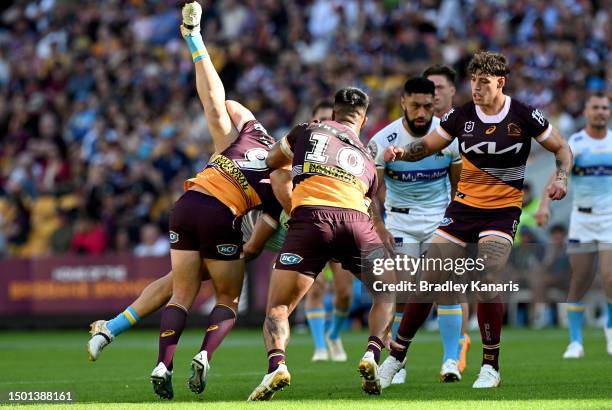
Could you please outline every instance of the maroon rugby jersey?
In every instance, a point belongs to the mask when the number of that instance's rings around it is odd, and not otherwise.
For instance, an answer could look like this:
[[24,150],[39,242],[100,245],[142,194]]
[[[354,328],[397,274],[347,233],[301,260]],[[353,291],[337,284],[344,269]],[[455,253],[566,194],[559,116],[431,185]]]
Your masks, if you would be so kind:
[[194,177],[185,181],[185,190],[194,185],[198,185],[204,188],[214,196],[229,207],[236,216],[242,216],[252,209],[257,207],[278,220],[282,208],[273,193],[269,178],[270,170],[266,165],[266,158],[275,141],[258,121],[252,120],[245,124],[234,142],[222,152],[211,159],[205,168]]
[[326,206],[353,209],[367,214],[372,197],[376,192],[377,176],[373,158],[351,129],[340,123],[333,121],[326,121],[297,125],[280,141],[280,147],[286,155],[292,158],[293,189],[292,198],[292,209],[305,205]]
[[526,163],[529,155],[532,138],[540,142],[551,136],[552,127],[540,111],[506,95],[505,103],[500,113],[491,116],[485,114],[472,102],[451,110],[442,119],[436,131],[447,140],[458,139],[462,161],[462,168],[456,196],[453,200],[478,208],[489,208],[522,207],[522,190]]

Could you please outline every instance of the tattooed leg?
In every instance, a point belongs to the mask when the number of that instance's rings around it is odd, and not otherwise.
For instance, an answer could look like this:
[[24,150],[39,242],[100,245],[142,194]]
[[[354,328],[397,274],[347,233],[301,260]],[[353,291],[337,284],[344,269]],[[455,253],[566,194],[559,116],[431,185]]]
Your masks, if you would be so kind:
[[[479,301],[477,309],[477,315],[483,348],[482,366],[489,365],[498,371],[500,350],[501,334],[504,310],[504,306],[500,295],[495,292],[479,294]],[[482,282],[493,283],[499,283],[500,274],[506,263],[510,253],[512,245],[507,239],[495,236],[488,236],[480,239],[478,246],[478,257],[484,259],[485,269],[485,280]]]
[[312,277],[294,271],[282,270],[273,270],[269,287],[267,313],[263,328],[264,338],[267,350],[277,349],[284,350],[289,340],[289,325],[288,318],[298,304],[309,289],[314,281]]

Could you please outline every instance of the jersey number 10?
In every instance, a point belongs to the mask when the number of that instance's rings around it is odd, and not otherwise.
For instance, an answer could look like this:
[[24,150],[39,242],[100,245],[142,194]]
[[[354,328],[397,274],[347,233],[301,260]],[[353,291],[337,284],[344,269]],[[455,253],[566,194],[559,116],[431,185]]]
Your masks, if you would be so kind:
[[[338,166],[353,175],[357,176],[361,176],[365,169],[365,160],[362,154],[354,148],[348,147],[343,147],[338,150],[336,157],[336,164],[329,164],[327,165]],[[328,157],[325,153],[328,146],[330,136],[328,135],[317,133],[313,133],[310,137],[310,142],[314,144],[314,146],[305,156],[306,161],[324,164],[328,162]]]

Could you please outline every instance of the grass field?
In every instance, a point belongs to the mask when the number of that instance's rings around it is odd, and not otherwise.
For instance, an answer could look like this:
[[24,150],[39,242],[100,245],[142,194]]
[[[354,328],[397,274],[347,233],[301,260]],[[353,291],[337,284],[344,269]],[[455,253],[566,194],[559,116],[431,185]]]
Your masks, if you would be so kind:
[[[438,333],[420,333],[409,351],[408,380],[404,386],[393,386],[378,397],[370,397],[361,392],[356,366],[367,339],[365,334],[346,334],[344,340],[349,359],[347,363],[309,363],[312,348],[308,334],[294,334],[288,350],[287,363],[292,374],[292,386],[277,394],[272,403],[245,403],[246,398],[266,371],[266,359],[260,332],[240,330],[232,333],[215,355],[207,388],[202,396],[191,394],[186,385],[191,357],[196,353],[201,341],[201,331],[190,330],[184,333],[175,360],[174,384],[175,396],[173,402],[163,402],[154,395],[148,379],[157,355],[157,331],[136,329],[121,336],[105,350],[98,362],[88,363],[84,346],[88,336],[87,331],[0,332],[0,397],[6,401],[8,391],[72,391],[76,404],[53,407],[121,409],[126,408],[189,409],[258,409],[263,408],[296,409],[368,409],[441,408],[476,409],[483,406],[496,409],[539,408],[595,409],[612,407],[612,357],[607,356],[602,330],[590,329],[585,332],[586,358],[576,361],[565,361],[560,358],[567,341],[566,332],[561,330],[536,331],[504,329],[501,359],[503,384],[496,390],[480,391],[470,388],[479,368],[480,346],[478,334],[472,333],[473,344],[463,382],[453,384],[441,384],[436,380],[442,353]],[[39,404],[34,407],[51,407]]]

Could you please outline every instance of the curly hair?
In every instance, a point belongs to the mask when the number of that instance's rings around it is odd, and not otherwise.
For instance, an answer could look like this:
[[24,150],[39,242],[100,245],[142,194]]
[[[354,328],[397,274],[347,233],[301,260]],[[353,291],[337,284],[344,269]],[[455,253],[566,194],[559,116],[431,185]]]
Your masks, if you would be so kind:
[[474,74],[479,71],[483,74],[504,77],[509,74],[509,70],[507,60],[504,54],[487,51],[480,51],[474,55],[468,66],[468,71],[470,74]]

